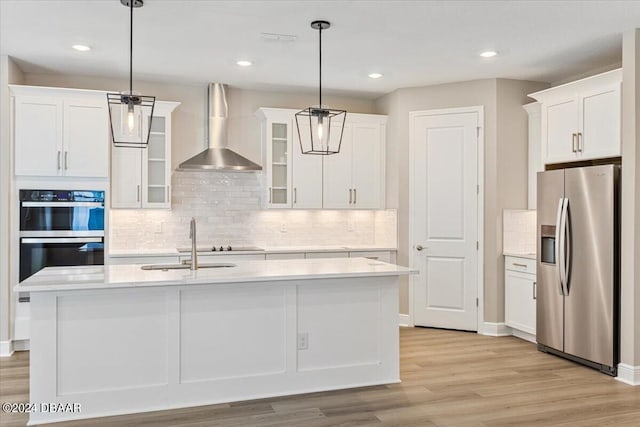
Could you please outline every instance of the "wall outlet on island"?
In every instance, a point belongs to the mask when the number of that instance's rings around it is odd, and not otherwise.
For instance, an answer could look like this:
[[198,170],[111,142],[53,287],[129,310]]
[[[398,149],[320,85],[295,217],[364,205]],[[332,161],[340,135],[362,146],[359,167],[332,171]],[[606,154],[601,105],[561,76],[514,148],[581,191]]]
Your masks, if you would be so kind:
[[297,349],[300,350],[306,350],[308,349],[309,341],[308,333],[298,333],[297,345]]
[[280,232],[285,233],[287,232],[287,224],[283,222],[282,222],[280,226]]

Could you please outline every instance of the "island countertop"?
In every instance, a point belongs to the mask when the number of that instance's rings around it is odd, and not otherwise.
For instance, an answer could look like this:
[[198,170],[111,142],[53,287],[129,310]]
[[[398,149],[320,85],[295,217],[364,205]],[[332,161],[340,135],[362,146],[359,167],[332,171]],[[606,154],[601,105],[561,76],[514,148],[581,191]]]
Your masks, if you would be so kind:
[[15,286],[14,290],[18,292],[36,292],[147,287],[256,282],[265,282],[289,280],[391,276],[418,274],[417,270],[365,258],[341,258],[336,259],[265,260],[233,262],[234,267],[212,268],[203,268],[193,271],[186,269],[164,270],[142,270],[140,265],[81,266],[67,267],[50,267],[42,270]]

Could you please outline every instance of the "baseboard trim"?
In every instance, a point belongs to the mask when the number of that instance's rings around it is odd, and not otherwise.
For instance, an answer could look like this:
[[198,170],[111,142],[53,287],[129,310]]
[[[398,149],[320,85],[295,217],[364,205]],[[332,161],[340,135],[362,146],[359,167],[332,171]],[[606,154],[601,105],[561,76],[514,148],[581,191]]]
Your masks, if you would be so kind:
[[0,357],[9,357],[13,354],[14,350],[13,347],[12,342],[13,341],[10,340],[6,341],[0,341]]
[[530,333],[513,328],[511,328],[512,334],[512,335],[516,337],[530,342],[535,344],[537,343],[536,336]]
[[623,363],[619,363],[618,366],[617,376],[616,379],[624,383],[634,386],[640,385],[640,366],[636,366],[628,365]]
[[401,314],[400,312],[399,317],[399,326],[403,327],[407,327],[411,326],[410,323],[410,316],[407,314]]
[[30,349],[30,340],[26,339],[22,340],[13,340],[13,350],[16,351],[29,351]]
[[478,329],[478,334],[489,336],[511,336],[512,334],[511,328],[507,327],[504,322],[497,323],[489,322],[483,322],[480,326],[479,331]]

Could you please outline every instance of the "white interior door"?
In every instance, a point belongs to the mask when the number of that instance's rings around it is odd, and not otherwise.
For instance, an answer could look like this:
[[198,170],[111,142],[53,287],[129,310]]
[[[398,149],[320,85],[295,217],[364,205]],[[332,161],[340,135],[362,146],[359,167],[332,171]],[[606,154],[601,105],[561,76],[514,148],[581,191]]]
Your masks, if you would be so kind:
[[419,269],[420,274],[413,279],[413,315],[415,325],[464,330],[477,330],[478,231],[477,158],[479,113],[471,112],[432,115],[413,113],[412,118],[412,137],[410,142],[413,148],[412,201],[412,253],[413,267]]

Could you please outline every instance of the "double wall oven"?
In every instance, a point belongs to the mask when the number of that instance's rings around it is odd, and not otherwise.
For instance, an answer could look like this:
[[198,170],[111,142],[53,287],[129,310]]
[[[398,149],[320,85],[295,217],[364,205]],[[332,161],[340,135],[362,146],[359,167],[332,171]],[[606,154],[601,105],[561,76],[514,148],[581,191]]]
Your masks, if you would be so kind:
[[20,208],[20,228],[19,281],[23,280],[45,267],[56,266],[104,265],[104,241],[105,229],[104,225],[105,191],[53,190],[19,190]]

